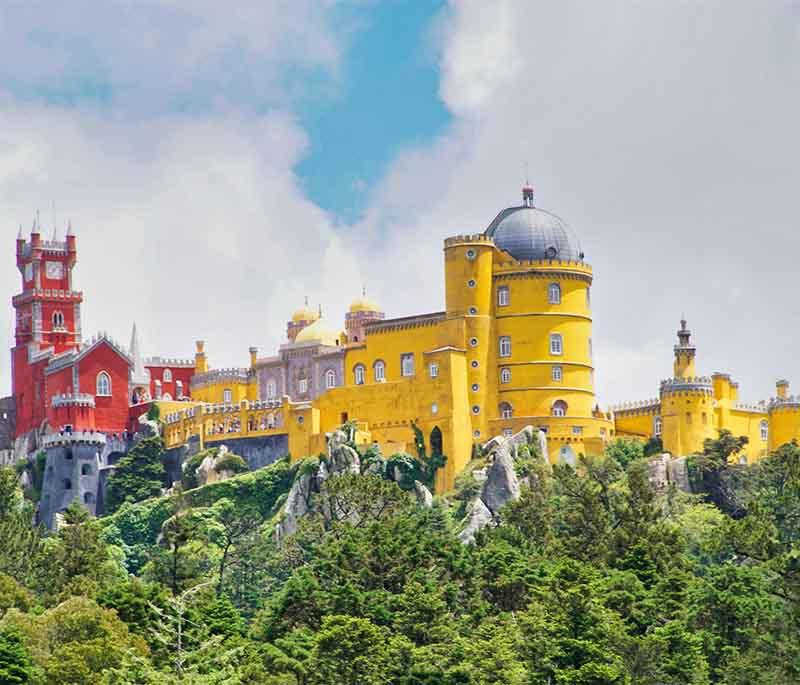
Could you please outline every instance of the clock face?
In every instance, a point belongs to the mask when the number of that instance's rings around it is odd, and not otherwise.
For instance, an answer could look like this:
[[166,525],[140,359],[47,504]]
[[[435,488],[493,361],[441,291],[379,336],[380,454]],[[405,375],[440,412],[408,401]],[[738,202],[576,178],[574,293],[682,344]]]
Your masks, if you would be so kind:
[[46,274],[49,279],[59,279],[63,277],[63,266],[61,262],[56,262],[50,261],[46,263]]

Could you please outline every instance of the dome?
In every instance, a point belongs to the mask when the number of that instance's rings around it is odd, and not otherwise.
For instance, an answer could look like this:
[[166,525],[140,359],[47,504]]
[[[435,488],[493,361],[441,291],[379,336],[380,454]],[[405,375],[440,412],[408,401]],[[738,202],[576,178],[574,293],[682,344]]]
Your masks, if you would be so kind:
[[381,312],[378,303],[364,295],[361,297],[356,299],[350,304],[349,311],[350,313],[369,312]]
[[493,239],[497,247],[509,253],[517,260],[541,260],[582,261],[584,257],[579,242],[562,219],[556,215],[533,206],[533,189],[527,186],[523,189],[524,205],[503,209],[483,233]]
[[308,300],[306,299],[304,306],[295,311],[292,316],[292,321],[295,323],[306,321],[312,322],[318,320],[320,314],[308,306]]
[[344,334],[331,326],[323,319],[318,318],[314,322],[302,329],[295,338],[295,343],[303,343],[316,342],[320,344],[331,346],[336,346],[338,340],[340,344]]

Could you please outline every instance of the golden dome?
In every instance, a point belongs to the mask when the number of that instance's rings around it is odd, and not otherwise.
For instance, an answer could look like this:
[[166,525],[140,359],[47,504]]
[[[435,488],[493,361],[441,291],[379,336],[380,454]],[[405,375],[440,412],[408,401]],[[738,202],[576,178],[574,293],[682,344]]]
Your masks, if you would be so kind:
[[295,343],[301,343],[316,342],[320,344],[331,346],[335,346],[343,341],[344,337],[343,332],[336,330],[328,324],[325,320],[317,318],[314,322],[302,329],[295,338]]
[[309,307],[308,300],[306,299],[304,306],[295,311],[292,316],[292,322],[297,323],[305,321],[312,322],[318,320],[320,317],[318,312]]
[[361,297],[354,300],[349,307],[349,313],[368,312],[381,312],[377,302],[367,297],[365,292],[363,292]]

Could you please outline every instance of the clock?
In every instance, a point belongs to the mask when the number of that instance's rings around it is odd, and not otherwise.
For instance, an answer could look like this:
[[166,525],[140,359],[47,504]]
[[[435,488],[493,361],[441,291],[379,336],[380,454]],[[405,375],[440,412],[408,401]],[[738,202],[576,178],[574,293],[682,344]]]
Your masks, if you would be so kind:
[[63,265],[61,262],[49,261],[46,264],[46,274],[47,278],[52,279],[61,279],[63,276]]

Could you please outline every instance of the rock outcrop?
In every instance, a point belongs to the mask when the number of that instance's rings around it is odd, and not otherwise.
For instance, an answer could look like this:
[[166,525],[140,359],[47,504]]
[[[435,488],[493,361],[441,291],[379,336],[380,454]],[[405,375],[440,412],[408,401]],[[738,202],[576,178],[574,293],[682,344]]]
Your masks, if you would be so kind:
[[296,532],[299,519],[310,511],[310,502],[313,474],[305,473],[296,478],[291,488],[284,506],[282,518],[276,526],[275,534],[278,540],[282,539]]
[[481,499],[486,506],[493,514],[497,514],[507,502],[518,499],[520,495],[520,487],[510,450],[511,445],[505,444],[497,448],[494,454],[494,459],[489,468],[481,493]]
[[459,532],[458,537],[462,543],[468,544],[473,542],[476,534],[482,528],[491,523],[493,519],[492,514],[479,496],[470,502],[467,508],[466,524],[463,529]]
[[415,479],[414,484],[415,493],[418,504],[424,508],[431,508],[433,505],[433,497],[431,492],[424,484]]
[[673,458],[669,453],[665,453],[648,460],[648,477],[650,482],[656,490],[666,490],[669,486],[673,486],[679,491],[688,493],[692,492],[688,474],[688,469],[685,457]]
[[356,474],[360,474],[360,458],[358,452],[347,443],[347,436],[345,432],[341,430],[337,430],[328,435],[327,446],[327,462],[330,475],[334,475],[347,472]]

